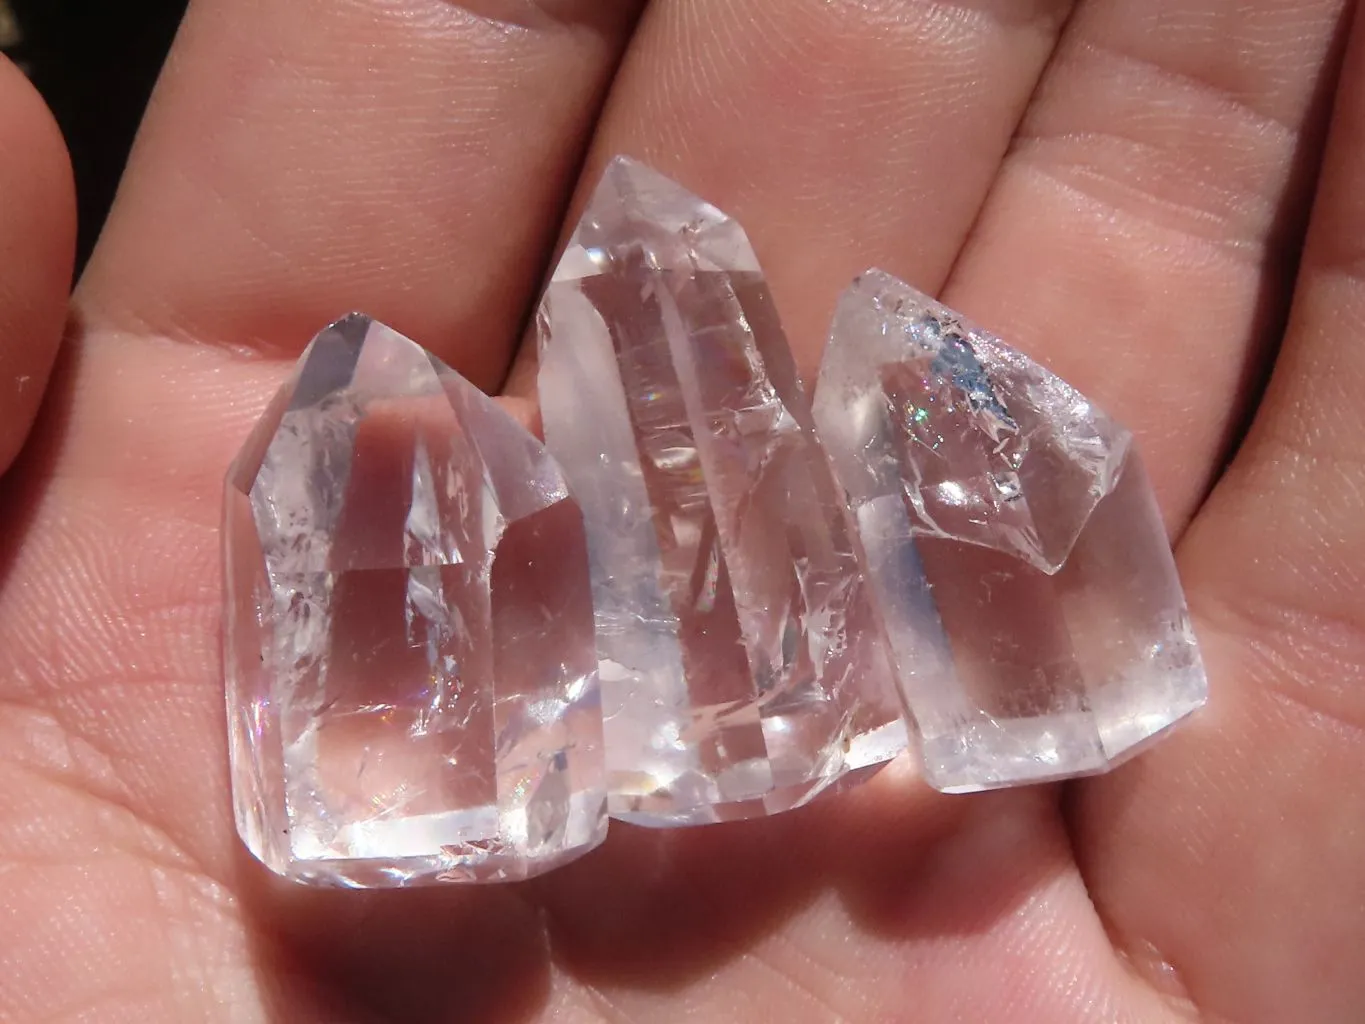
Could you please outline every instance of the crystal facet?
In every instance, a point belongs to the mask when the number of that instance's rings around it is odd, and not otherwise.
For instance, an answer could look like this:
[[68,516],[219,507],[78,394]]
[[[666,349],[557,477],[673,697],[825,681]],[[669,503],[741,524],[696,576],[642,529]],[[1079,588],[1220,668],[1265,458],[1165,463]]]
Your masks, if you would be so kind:
[[1057,376],[902,282],[874,270],[856,281],[839,303],[815,396],[814,419],[856,516],[871,580],[892,643],[903,691],[921,734],[926,777],[941,790],[966,791],[1102,771],[1205,702],[1206,683],[1171,550],[1148,480],[1128,433]]
[[351,316],[318,335],[228,471],[225,517],[226,608],[225,645],[233,783],[239,833],[254,855],[286,877],[340,885],[399,885],[438,879],[489,881],[528,877],[584,852],[605,837],[605,783],[586,547],[580,514],[556,465],[536,440],[490,399],[414,343],[364,316]]
[[815,439],[808,406],[752,248],[737,222],[640,164],[620,158],[610,165],[555,273],[539,310],[540,395],[547,442],[587,518],[612,815],[646,825],[682,825],[772,813],[794,806],[895,756],[908,742],[884,636],[860,573],[855,537],[826,460]]

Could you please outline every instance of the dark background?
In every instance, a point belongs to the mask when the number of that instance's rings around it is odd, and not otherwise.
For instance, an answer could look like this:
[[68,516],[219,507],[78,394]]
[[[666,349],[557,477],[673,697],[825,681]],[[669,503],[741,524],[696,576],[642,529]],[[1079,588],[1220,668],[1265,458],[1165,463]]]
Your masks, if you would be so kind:
[[79,201],[81,261],[89,254],[111,201],[137,125],[184,9],[186,0],[0,0],[0,42],[6,54],[23,66],[50,105],[66,137],[75,170]]

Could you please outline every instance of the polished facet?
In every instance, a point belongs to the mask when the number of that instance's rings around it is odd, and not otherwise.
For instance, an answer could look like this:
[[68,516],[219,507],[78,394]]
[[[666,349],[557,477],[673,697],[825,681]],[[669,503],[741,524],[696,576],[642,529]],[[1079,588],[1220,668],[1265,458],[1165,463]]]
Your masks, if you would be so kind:
[[1057,376],[900,281],[871,271],[849,288],[839,304],[817,388],[813,414],[857,520],[871,580],[893,647],[903,690],[922,736],[926,775],[939,789],[966,791],[1102,771],[1205,702],[1206,683],[1171,550],[1152,491],[1128,433]]
[[361,316],[349,317],[317,336],[229,471],[226,492],[226,660],[233,781],[239,831],[252,852],[274,871],[295,878],[340,885],[398,885],[427,880],[504,880],[537,874],[594,846],[605,834],[605,793],[590,593],[582,518],[557,467],[538,442],[491,400],[410,340]]
[[860,572],[855,540],[826,460],[813,436],[808,406],[752,248],[738,224],[672,182],[627,159],[609,166],[554,275],[539,310],[540,394],[547,442],[587,518],[612,814],[648,825],[688,824],[780,812],[895,756],[907,743],[883,634]]

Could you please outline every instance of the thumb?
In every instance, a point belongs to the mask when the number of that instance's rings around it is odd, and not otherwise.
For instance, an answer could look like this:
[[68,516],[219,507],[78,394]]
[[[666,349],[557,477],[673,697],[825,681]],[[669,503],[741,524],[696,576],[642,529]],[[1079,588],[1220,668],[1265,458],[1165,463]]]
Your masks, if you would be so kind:
[[13,65],[0,56],[0,473],[9,467],[22,445],[40,402],[61,336],[74,261],[75,229],[74,190],[68,155],[57,126],[36,91]]

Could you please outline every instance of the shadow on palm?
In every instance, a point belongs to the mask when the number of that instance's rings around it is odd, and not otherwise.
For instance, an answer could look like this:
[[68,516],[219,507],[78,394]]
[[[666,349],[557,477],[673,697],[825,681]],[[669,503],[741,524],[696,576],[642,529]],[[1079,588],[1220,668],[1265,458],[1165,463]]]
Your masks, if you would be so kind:
[[592,989],[676,992],[702,980],[789,928],[811,904],[833,897],[851,922],[856,941],[897,941],[985,932],[1069,863],[1055,856],[1060,826],[1055,788],[954,799],[928,793],[898,764],[866,787],[781,817],[695,829],[655,831],[615,823],[604,847],[548,876],[515,885],[380,891],[310,890],[278,883],[241,852],[244,903],[255,924],[258,969],[280,979],[274,986],[280,1020],[296,1019],[299,1003],[324,1008],[364,1006],[384,1020],[453,1019],[497,1022],[529,1020],[548,1006],[555,973]]

